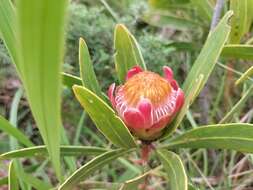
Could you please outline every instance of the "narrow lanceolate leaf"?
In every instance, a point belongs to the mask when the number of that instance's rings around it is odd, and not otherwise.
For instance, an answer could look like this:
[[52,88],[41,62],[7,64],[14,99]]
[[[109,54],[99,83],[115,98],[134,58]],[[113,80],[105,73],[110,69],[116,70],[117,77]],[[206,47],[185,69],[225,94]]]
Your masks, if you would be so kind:
[[19,190],[19,184],[17,175],[15,171],[16,170],[15,167],[16,167],[15,164],[15,160],[13,161],[11,161],[9,165],[8,178],[8,182],[9,190]]
[[82,85],[82,81],[81,78],[78,77],[67,73],[62,73],[62,81],[63,85],[64,85],[69,88],[71,89],[73,86],[74,85]]
[[239,44],[243,35],[244,35],[247,29],[248,20],[247,22],[248,15],[247,12],[248,11],[247,4],[248,4],[248,0],[233,0],[231,1],[230,2],[230,11],[231,9],[234,13],[233,17],[231,19],[231,25],[230,42],[228,43],[235,44]]
[[170,27],[174,29],[181,30],[194,30],[198,27],[200,27],[201,26],[197,23],[191,20],[186,19],[183,17],[181,17],[169,14],[166,14],[162,12],[150,12],[146,14],[141,18],[144,20],[144,21],[153,26],[160,27],[166,27],[164,26]]
[[172,152],[168,151],[164,149],[161,149],[157,151],[158,156],[169,178],[170,188],[174,190],[187,190],[188,188],[188,182],[186,173],[182,162],[179,156],[176,154]]
[[33,146],[34,146],[32,142],[18,129],[10,124],[5,118],[0,115],[0,130],[15,138],[18,141],[24,145],[28,147]]
[[248,32],[253,21],[253,1],[251,0],[247,0],[247,21],[246,32]]
[[120,188],[119,190],[129,190],[138,189],[139,185],[145,181],[150,174],[152,170],[149,171],[141,175],[130,180],[124,182],[124,183]]
[[167,9],[168,10],[172,8],[174,6],[186,5],[189,6],[188,3],[190,3],[190,0],[149,0],[148,2],[151,7],[155,9],[159,9],[164,10],[164,9],[166,10]]
[[93,92],[100,97],[102,97],[102,95],[101,90],[96,77],[92,64],[90,57],[88,48],[85,42],[82,38],[80,38],[79,43],[79,60],[80,74],[82,81],[83,86],[84,86]]
[[227,25],[228,19],[232,16],[232,12],[230,10],[222,19],[215,29],[210,33],[205,43],[205,44],[196,60],[190,72],[187,77],[183,86],[183,90],[185,94],[185,102],[181,110],[173,121],[171,125],[166,128],[163,137],[165,138],[169,135],[179,126],[185,115],[189,106],[195,99],[197,97],[204,86],[214,67],[224,45],[228,37],[231,28]]
[[102,167],[118,158],[119,157],[125,154],[130,152],[132,150],[127,150],[117,149],[119,150],[115,150],[107,152],[93,159],[80,168],[68,178],[67,178],[59,188],[59,190],[68,190],[73,189],[73,187],[77,185],[79,182],[83,181],[90,175],[97,170],[101,169]]
[[131,148],[136,146],[133,136],[130,133],[128,129],[120,118],[115,114],[114,110],[110,107],[100,98],[92,92],[86,88],[81,86],[76,86],[76,84],[73,88],[76,97],[85,110],[89,115],[95,124],[98,129],[104,134],[107,139],[117,146],[124,148]]
[[191,2],[196,8],[199,16],[203,19],[209,22],[211,21],[213,12],[213,8],[209,0],[191,0]]
[[206,41],[204,46],[201,51],[194,64],[184,83],[183,88],[186,98],[190,93],[192,84],[200,74],[203,74],[204,78],[203,77],[202,89],[214,67],[216,62],[217,61],[225,43],[227,40],[230,30],[230,26],[227,24],[229,19],[232,15],[232,11],[228,11],[225,15],[214,30],[210,32],[210,33]]
[[187,111],[194,100],[199,93],[200,90],[203,82],[203,77],[205,77],[201,74],[192,85],[190,89],[191,89],[190,93],[185,99],[184,104],[181,109],[177,116],[170,125],[166,128],[164,133],[163,138],[165,138],[174,132],[175,129],[179,126],[187,112]]
[[133,47],[134,53],[138,64],[145,70],[147,69],[146,66],[144,59],[141,52],[141,48],[134,36],[130,33],[129,34],[129,38],[130,36],[131,43]]
[[229,149],[238,151],[242,152],[253,153],[253,124],[235,123],[230,124],[221,124],[205,126],[190,130],[181,135],[178,136],[171,140],[168,144],[163,146],[165,148],[199,148],[222,149]]
[[0,35],[4,42],[6,46],[14,64],[16,64],[17,67],[19,72],[20,72],[20,68],[19,67],[17,57],[18,59],[17,49],[17,45],[16,32],[17,32],[16,25],[16,14],[13,6],[11,2],[11,0],[1,0],[0,5]]
[[116,69],[120,82],[124,82],[125,80],[127,71],[133,67],[133,66],[138,65],[145,69],[146,67],[141,54],[139,46],[133,36],[127,29],[124,25],[120,24],[118,24],[115,29],[114,36],[114,47],[116,52],[115,55],[115,65]]
[[238,85],[246,80],[250,77],[253,76],[253,66],[251,67],[237,80],[235,84]]
[[[43,146],[38,146],[26,148],[21,149],[8,152],[5,153],[0,155],[0,160],[4,160],[16,158],[34,157],[41,156],[48,156],[48,152],[47,151],[46,146],[42,145]],[[86,155],[92,156],[96,156],[105,152],[109,150],[107,149],[97,147],[81,146],[61,146],[60,149],[61,156],[88,156]]]
[[22,172],[19,173],[19,178],[26,183],[30,185],[36,189],[41,190],[48,190],[52,188],[51,184],[49,184],[33,176],[33,175]]
[[240,111],[241,108],[245,105],[246,101],[250,98],[253,93],[253,84],[244,94],[240,99],[232,108],[221,120],[219,123],[226,123],[230,121],[231,121],[231,118],[232,120],[234,114]]
[[64,22],[66,5],[68,1],[66,0],[53,1],[49,0],[38,1],[28,0],[18,1],[17,7],[18,13],[18,35],[20,43],[19,51],[21,52],[18,61],[21,67],[23,76],[23,81],[31,109],[34,117],[44,141],[47,146],[51,160],[56,171],[57,176],[60,177],[60,129],[61,125],[60,112],[60,102],[61,80],[60,74],[63,50]]
[[251,45],[246,45],[236,44],[232,45],[228,44],[230,45],[225,45],[222,51],[221,56],[227,58],[233,58],[249,60],[253,60],[253,46]]

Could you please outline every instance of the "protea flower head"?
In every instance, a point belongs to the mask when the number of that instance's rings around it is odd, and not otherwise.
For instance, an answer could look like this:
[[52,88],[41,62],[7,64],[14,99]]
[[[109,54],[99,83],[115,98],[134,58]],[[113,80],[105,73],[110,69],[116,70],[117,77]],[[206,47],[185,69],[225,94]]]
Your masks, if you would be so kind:
[[162,131],[180,109],[182,107],[184,100],[184,93],[179,87],[177,83],[173,78],[173,71],[168,66],[163,66],[164,78],[154,72],[144,71],[137,65],[128,71],[125,84],[119,86],[115,88],[115,82],[110,86],[108,92],[108,96],[114,108],[125,123],[129,130],[142,140],[153,140],[159,137],[162,133]]

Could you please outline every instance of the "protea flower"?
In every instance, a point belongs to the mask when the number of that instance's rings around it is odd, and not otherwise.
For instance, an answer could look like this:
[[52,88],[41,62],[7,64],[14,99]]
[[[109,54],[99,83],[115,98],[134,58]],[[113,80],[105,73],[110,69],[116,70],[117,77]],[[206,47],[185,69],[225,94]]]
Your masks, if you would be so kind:
[[179,87],[177,83],[173,78],[173,71],[168,66],[163,66],[164,78],[154,72],[144,71],[137,65],[128,71],[125,84],[119,86],[115,88],[115,82],[110,86],[108,92],[108,96],[114,108],[125,123],[129,130],[142,140],[153,140],[159,137],[166,126],[173,118],[183,105],[184,99],[184,93]]

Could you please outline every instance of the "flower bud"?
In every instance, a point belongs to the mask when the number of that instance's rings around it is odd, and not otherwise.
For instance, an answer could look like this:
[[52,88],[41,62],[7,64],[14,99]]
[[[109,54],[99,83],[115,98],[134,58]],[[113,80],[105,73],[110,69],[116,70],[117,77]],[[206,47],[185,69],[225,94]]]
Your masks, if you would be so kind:
[[108,96],[114,108],[125,123],[129,130],[142,140],[153,140],[159,137],[162,133],[162,131],[180,109],[182,107],[184,100],[184,93],[179,87],[177,83],[173,78],[173,71],[169,67],[165,66],[163,67],[164,73],[164,78],[154,72],[144,71],[137,65],[128,71],[125,84],[115,88],[115,82],[111,85],[108,91]]

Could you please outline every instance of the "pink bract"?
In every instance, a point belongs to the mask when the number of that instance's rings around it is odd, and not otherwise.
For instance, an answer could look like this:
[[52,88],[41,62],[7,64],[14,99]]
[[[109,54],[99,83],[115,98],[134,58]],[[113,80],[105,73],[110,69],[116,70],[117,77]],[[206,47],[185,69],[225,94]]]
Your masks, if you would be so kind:
[[157,138],[161,135],[163,130],[172,120],[176,114],[181,108],[184,102],[184,93],[179,87],[177,81],[173,77],[173,73],[172,69],[166,66],[163,67],[164,77],[161,76],[153,72],[147,71],[143,71],[138,65],[128,71],[126,78],[126,82],[122,85],[115,87],[115,82],[110,86],[108,92],[108,96],[114,108],[132,133],[143,140],[153,140]]

